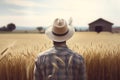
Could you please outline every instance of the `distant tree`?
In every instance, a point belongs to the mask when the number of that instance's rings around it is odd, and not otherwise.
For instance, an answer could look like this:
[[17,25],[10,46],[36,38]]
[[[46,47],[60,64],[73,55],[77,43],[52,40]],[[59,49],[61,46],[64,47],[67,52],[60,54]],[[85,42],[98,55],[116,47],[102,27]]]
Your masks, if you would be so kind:
[[25,29],[24,33],[28,33],[27,29],[26,31]]
[[40,31],[44,28],[41,26],[36,28],[38,29],[36,30]]
[[0,28],[0,31],[7,31],[7,28],[4,26]]
[[44,28],[41,26],[36,28],[38,29],[37,30],[42,33],[44,32]]
[[9,23],[7,26],[7,30],[10,31],[12,31],[16,29],[16,25],[13,23]]

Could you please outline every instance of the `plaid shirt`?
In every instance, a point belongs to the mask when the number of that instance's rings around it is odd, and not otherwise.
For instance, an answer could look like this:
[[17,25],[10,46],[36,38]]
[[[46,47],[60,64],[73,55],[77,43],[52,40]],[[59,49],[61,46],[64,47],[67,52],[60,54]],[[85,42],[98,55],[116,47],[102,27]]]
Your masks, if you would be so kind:
[[38,57],[35,62],[34,75],[34,80],[85,80],[85,67],[84,58],[83,60],[82,56],[78,55],[78,54],[73,52],[72,50],[68,49],[69,48],[65,45],[63,46],[58,46],[60,47],[56,46],[52,47],[51,49],[42,53],[40,53],[40,55]]

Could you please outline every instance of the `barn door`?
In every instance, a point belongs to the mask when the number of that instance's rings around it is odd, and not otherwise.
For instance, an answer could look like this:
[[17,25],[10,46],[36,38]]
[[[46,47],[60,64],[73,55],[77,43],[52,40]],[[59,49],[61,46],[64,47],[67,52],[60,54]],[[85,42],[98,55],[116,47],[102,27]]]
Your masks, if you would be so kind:
[[103,31],[103,30],[102,26],[96,26],[95,29],[95,31],[99,33],[99,32]]

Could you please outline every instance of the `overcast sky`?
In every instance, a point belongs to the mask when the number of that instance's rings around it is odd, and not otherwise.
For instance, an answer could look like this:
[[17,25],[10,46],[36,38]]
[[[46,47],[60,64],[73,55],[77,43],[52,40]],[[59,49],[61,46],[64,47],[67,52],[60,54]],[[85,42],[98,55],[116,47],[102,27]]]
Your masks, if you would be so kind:
[[47,26],[52,25],[53,22],[55,18],[63,18],[68,21],[71,16],[73,19],[73,25],[78,26],[88,26],[88,23],[92,22],[97,19],[99,18],[103,18],[115,24],[113,25],[116,26],[120,26],[120,0],[0,0],[0,27],[6,25],[11,22],[15,23],[18,26],[31,26],[29,27],[36,26]]

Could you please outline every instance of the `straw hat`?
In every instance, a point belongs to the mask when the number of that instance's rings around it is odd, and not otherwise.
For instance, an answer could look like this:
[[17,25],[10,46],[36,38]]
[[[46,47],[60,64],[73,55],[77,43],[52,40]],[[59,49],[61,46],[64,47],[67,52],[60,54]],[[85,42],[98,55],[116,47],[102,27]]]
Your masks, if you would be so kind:
[[[55,19],[55,20],[52,26],[51,26],[46,30],[45,34],[52,40],[58,42],[62,42],[67,40],[71,38],[73,35],[75,31],[73,26],[69,25],[67,25],[66,21],[63,19],[57,19],[59,18]],[[71,24],[71,23],[70,22],[70,24]]]

